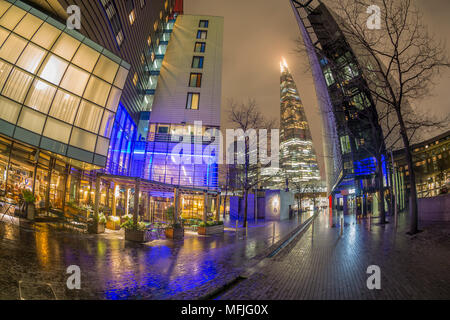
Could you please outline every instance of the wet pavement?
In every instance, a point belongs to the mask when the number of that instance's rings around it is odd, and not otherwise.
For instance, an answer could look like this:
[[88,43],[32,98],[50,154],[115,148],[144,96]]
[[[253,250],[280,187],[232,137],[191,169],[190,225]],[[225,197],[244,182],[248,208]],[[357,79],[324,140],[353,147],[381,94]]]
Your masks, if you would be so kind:
[[[234,221],[226,221],[225,234],[214,236],[200,236],[187,232],[184,241],[157,240],[144,244],[137,244],[125,241],[123,232],[111,232],[101,235],[90,235],[59,231],[46,224],[37,224],[32,228],[26,228],[0,222],[0,299],[188,299],[199,298],[237,277],[255,257],[263,253],[272,245],[301,224],[295,219],[290,221],[280,222],[260,222],[250,224],[247,237],[241,227],[236,235]],[[68,290],[66,283],[68,277],[67,268],[72,265],[80,266],[81,272],[81,290]]]
[[[388,299],[450,299],[450,223],[419,224],[423,232],[411,237],[406,234],[408,223],[406,214],[400,216],[397,232],[393,223],[380,226],[374,218],[369,232],[368,220],[358,220],[354,216],[346,216],[342,236],[340,234],[340,221],[323,211],[302,237],[295,240],[275,257],[263,260],[246,279],[219,296],[220,299],[272,300],[283,299],[291,300],[314,299]],[[381,273],[381,290],[369,290],[367,286],[367,268],[372,265],[380,266]]]

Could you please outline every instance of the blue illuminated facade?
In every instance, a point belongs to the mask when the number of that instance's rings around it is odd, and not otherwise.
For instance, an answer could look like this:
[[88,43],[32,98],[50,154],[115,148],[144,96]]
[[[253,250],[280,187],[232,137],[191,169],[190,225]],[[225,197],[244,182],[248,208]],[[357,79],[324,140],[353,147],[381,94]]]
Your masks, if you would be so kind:
[[107,174],[129,176],[131,175],[131,166],[132,156],[134,151],[137,138],[137,127],[133,120],[123,105],[120,103],[116,116],[112,132],[110,145],[108,155],[107,164],[105,170]]

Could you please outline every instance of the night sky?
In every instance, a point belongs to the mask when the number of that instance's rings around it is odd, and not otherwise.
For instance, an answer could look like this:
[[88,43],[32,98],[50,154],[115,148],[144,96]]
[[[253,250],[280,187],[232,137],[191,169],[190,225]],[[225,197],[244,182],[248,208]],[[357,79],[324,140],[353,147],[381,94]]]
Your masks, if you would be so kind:
[[[317,107],[316,96],[311,74],[306,65],[308,61],[306,57],[295,52],[296,41],[300,36],[300,31],[288,0],[185,0],[185,14],[200,14],[221,16],[225,18],[223,73],[223,84],[222,125],[224,129],[228,127],[227,118],[227,100],[231,98],[242,101],[252,98],[256,100],[261,109],[267,117],[279,120],[280,96],[280,70],[279,63],[282,56],[286,58],[291,72],[296,82],[310,124],[316,151],[319,156],[320,166],[323,170],[322,147],[321,123]],[[450,0],[416,0],[431,30],[447,42],[447,47],[450,52]],[[429,109],[431,113],[437,116],[444,116],[450,114],[450,102],[449,98],[450,80],[450,71],[446,71],[440,78],[435,79],[436,88],[430,97],[426,101],[414,102],[421,107]],[[425,139],[441,132],[442,130],[424,134]]]

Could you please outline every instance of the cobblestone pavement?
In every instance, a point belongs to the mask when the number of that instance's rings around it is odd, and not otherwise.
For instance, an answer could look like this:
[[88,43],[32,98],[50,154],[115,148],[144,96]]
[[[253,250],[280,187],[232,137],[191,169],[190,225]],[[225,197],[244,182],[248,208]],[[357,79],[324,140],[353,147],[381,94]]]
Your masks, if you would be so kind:
[[[406,235],[406,216],[400,216],[398,230],[394,233],[394,225],[390,224],[382,226],[373,221],[371,231],[368,230],[368,221],[357,222],[354,216],[346,217],[343,236],[340,236],[340,224],[334,220],[336,227],[329,227],[333,225],[327,213],[323,212],[301,238],[297,239],[272,259],[264,260],[254,273],[218,298],[223,299],[284,299],[289,300],[318,299],[450,299],[450,224],[420,225],[424,232],[412,237]],[[369,276],[366,272],[369,265],[378,265],[381,269],[381,290],[368,290],[366,283]]]
[[[54,299],[53,290],[58,299],[187,299],[198,298],[233,279],[246,267],[246,263],[275,243],[284,235],[298,227],[298,220],[286,221],[288,222],[250,224],[246,238],[244,229],[240,229],[237,237],[234,229],[227,227],[224,235],[204,237],[186,233],[184,241],[178,242],[158,240],[143,245],[125,242],[123,232],[109,232],[103,235],[88,235],[57,231],[45,224],[39,225],[33,229],[22,228],[0,222],[0,299],[18,299],[22,297],[28,299]],[[81,269],[81,290],[68,290],[66,284],[68,276],[66,270],[69,265],[78,265]],[[226,224],[235,226],[233,220]]]

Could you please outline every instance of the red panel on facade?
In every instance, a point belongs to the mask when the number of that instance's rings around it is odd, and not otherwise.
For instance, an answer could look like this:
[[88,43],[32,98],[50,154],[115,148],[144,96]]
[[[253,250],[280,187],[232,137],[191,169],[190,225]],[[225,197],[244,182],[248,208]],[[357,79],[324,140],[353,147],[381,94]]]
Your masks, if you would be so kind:
[[175,2],[174,9],[174,13],[183,14],[183,10],[184,8],[183,4],[183,0],[176,0]]

